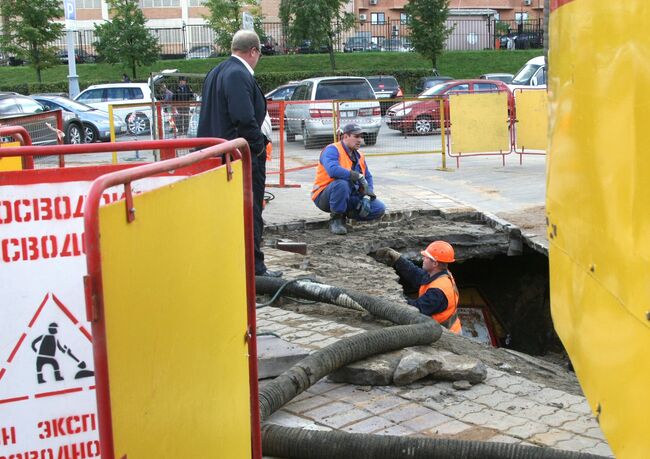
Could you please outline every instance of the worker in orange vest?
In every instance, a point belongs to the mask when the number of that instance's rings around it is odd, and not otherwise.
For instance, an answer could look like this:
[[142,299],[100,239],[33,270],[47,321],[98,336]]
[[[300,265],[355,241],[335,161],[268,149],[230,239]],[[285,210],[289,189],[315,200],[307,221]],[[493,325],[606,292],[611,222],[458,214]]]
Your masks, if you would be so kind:
[[448,242],[438,240],[431,243],[421,253],[423,260],[423,267],[421,268],[395,250],[387,247],[377,250],[376,255],[378,260],[394,267],[400,276],[406,281],[419,289],[417,299],[408,299],[408,304],[414,306],[423,314],[428,315],[455,334],[461,334],[461,325],[457,312],[457,308],[459,300],[459,293],[454,279],[448,268],[448,264],[455,261],[454,249]]

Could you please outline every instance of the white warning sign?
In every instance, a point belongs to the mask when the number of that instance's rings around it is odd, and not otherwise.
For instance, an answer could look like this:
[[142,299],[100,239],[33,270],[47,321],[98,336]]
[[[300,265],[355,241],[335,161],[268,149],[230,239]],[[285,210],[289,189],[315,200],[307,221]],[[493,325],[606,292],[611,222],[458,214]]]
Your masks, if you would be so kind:
[[[57,458],[100,458],[92,341],[89,324],[86,320],[83,280],[86,270],[85,248],[83,234],[83,207],[91,181],[70,182],[0,186],[0,328],[0,459]],[[133,191],[137,193],[179,180],[182,176],[146,178],[133,184]],[[114,187],[104,193],[102,200],[104,204],[123,199],[123,187]]]

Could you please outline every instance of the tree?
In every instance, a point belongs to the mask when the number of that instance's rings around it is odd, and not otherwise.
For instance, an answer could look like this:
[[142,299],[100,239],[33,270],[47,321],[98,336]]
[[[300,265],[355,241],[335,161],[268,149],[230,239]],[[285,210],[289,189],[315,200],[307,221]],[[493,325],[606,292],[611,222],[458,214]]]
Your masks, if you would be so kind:
[[416,51],[426,58],[431,59],[433,68],[436,69],[437,65],[437,57],[441,54],[447,39],[453,30],[453,27],[446,27],[445,22],[448,16],[448,8],[449,0],[411,0],[405,5],[404,9],[410,20],[411,36],[411,42]]
[[148,65],[157,61],[161,50],[157,38],[150,33],[145,26],[145,17],[138,5],[137,0],[107,0],[112,20],[95,26],[95,33],[97,37],[96,50],[99,56],[109,63],[121,63],[123,67],[131,69],[133,78],[136,78],[136,66],[141,65]]
[[216,37],[215,42],[220,51],[229,52],[233,35],[242,28],[242,13],[245,11],[252,15],[254,20],[254,28],[262,41],[264,38],[264,32],[262,26],[262,19],[261,8],[257,0],[206,0],[204,6],[210,11],[209,15],[203,17],[215,32]]
[[288,38],[291,43],[299,44],[305,40],[309,40],[312,47],[317,49],[324,45],[328,48],[332,71],[336,68],[334,52],[334,40],[341,33],[353,27],[355,20],[354,15],[345,11],[344,7],[348,4],[348,0],[281,0],[279,15],[284,28],[288,31]]
[[0,4],[0,11],[4,19],[3,33],[0,39],[0,45],[3,51],[27,62],[36,71],[38,82],[42,82],[41,71],[59,63],[56,54],[58,49],[50,44],[63,34],[64,25],[53,21],[63,16],[60,0],[2,0]]

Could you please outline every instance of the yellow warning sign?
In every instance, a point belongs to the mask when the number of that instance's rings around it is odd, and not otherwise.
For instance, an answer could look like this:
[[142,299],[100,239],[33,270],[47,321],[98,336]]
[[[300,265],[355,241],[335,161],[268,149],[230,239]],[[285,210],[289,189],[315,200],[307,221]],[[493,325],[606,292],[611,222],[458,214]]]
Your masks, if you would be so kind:
[[99,208],[108,369],[115,458],[215,458],[251,458],[251,424],[247,332],[247,311],[242,179],[242,162],[237,161],[232,164],[234,174],[231,182],[226,179],[226,168],[222,167],[134,197],[135,221],[126,223],[124,201]]
[[548,140],[548,123],[547,94],[546,90],[541,90],[515,90],[517,123],[516,126],[516,150],[522,152],[533,150],[537,150],[546,151]]

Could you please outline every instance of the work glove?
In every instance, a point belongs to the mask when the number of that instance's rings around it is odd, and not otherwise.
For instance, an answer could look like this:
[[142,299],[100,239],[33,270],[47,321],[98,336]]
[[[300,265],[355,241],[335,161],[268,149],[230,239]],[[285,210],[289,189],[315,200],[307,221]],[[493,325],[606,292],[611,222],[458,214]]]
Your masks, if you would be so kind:
[[375,200],[376,199],[376,195],[375,195],[373,190],[372,189],[368,189],[367,191],[366,189],[366,196],[370,197],[371,200]]
[[371,199],[369,196],[365,196],[360,200],[357,211],[359,217],[362,218],[367,218],[369,214],[370,214],[372,209],[371,203]]
[[401,254],[397,251],[389,247],[384,247],[379,249],[375,253],[376,259],[380,262],[389,266],[393,266],[396,261],[400,258]]
[[350,178],[351,182],[355,183],[358,182],[361,177],[363,177],[363,175],[356,171],[351,170],[350,173]]
[[360,193],[363,194],[367,194],[368,189],[369,191],[369,186],[365,176],[361,175],[360,176],[358,181]]

